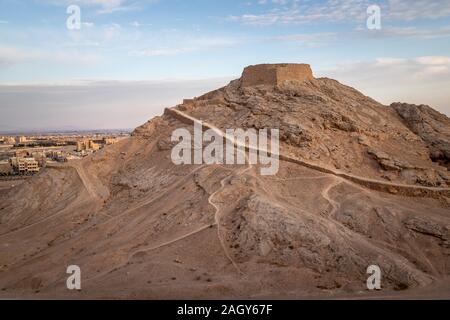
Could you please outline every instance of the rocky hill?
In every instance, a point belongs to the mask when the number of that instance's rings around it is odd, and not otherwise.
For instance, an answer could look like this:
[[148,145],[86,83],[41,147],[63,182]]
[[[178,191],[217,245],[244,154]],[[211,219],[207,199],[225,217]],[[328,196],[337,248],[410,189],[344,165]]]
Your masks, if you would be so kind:
[[390,106],[394,108],[404,121],[405,125],[414,133],[420,137],[426,144],[429,150],[430,158],[434,161],[445,167],[450,168],[450,119],[446,116],[440,113],[428,106],[424,105],[414,105],[403,103],[395,103]]
[[[247,67],[241,78],[218,90],[188,100],[136,129],[132,137],[82,160],[65,165],[48,168],[44,173],[11,190],[0,192],[0,297],[145,298],[254,298],[359,297],[450,297],[450,177],[448,171],[448,143],[449,119],[428,107],[397,104],[385,106],[349,87],[327,78],[314,78],[309,65],[278,64]],[[280,170],[275,176],[261,176],[258,165],[174,165],[171,160],[172,132],[182,127],[193,133],[193,122],[199,121],[222,132],[229,128],[280,129]],[[82,291],[73,293],[66,289],[66,267],[73,264],[82,268]],[[382,269],[382,291],[375,293],[366,290],[367,268],[376,264]]]

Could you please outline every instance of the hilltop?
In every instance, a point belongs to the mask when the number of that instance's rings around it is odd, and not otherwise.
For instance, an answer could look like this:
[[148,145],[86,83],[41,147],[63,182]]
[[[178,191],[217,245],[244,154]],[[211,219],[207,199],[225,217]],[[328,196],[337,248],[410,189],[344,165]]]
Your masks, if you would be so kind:
[[[240,78],[222,88],[184,102],[135,129],[132,136],[81,161],[49,168],[42,174],[9,191],[0,191],[0,238],[3,246],[0,255],[0,297],[143,298],[261,298],[368,297],[374,295],[366,290],[367,266],[378,264],[383,271],[382,290],[378,296],[449,297],[450,255],[450,178],[448,171],[449,119],[428,107],[397,104],[386,106],[335,80],[314,77],[310,66],[303,64],[278,64],[247,67]],[[192,132],[195,120],[222,131],[231,128],[255,129],[276,128],[280,131],[280,169],[276,176],[261,176],[257,165],[174,165],[171,160],[173,130],[184,128]],[[65,268],[72,264],[80,265],[83,275],[81,292],[69,292],[65,286]]]

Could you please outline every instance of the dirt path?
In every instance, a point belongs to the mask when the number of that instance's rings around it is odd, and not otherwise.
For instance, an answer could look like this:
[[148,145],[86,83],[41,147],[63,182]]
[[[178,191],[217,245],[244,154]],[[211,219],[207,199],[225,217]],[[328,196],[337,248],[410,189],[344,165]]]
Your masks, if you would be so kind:
[[213,228],[215,226],[215,222],[214,224],[207,225],[199,228],[198,229],[186,234],[182,236],[180,236],[174,239],[163,243],[159,245],[144,249],[140,249],[130,254],[130,256],[129,260],[131,260],[134,256],[138,254],[156,250],[164,247],[169,246],[180,241],[193,236],[207,229]]
[[0,235],[0,239],[19,233],[40,225],[53,219],[63,215],[70,210],[72,210],[74,206],[78,206],[88,201],[83,200],[79,201],[76,200],[73,202],[68,206],[62,210],[52,215],[38,221],[34,223],[23,227],[19,229],[14,230],[10,232],[6,233]]
[[[106,200],[109,195],[109,190],[98,181],[95,183],[89,178],[80,162],[75,161],[73,162],[62,166],[58,166],[58,168],[71,168],[75,169],[84,187],[93,201],[98,206],[102,204],[104,200]],[[34,223],[1,235],[0,234],[0,238],[12,235],[29,229],[44,223],[60,216],[67,212],[67,210],[72,208],[75,204],[77,206],[88,201],[82,200],[77,201],[76,199],[67,207],[57,213],[40,220]],[[106,217],[111,218],[108,214],[100,213]]]
[[331,198],[329,194],[332,189],[333,189],[344,182],[342,179],[336,178],[335,178],[333,182],[328,185],[321,193],[322,197],[324,198],[331,204],[332,208],[331,213],[330,211],[329,215],[332,216],[339,210],[340,205],[338,202]]
[[[220,243],[227,258],[232,264],[239,274],[243,274],[237,263],[235,262],[229,253],[221,235],[220,230],[221,230],[220,215],[220,208],[213,202],[213,198],[224,189],[226,183],[234,174],[229,175],[220,181],[221,187],[208,198],[208,202],[216,209],[215,216],[215,224],[217,227],[217,235]],[[241,175],[248,171],[252,169],[253,166],[249,163],[248,167],[240,171],[237,175]],[[245,156],[248,163],[249,162],[246,154]]]
[[183,183],[198,171],[206,167],[204,166],[200,166],[192,171],[175,184],[165,191],[150,199],[137,204],[134,206],[125,210],[124,212],[118,215],[110,217],[112,219],[108,221],[116,220],[121,217],[129,214],[133,212],[162,198],[175,189],[181,184]]
[[106,200],[109,196],[109,192],[108,188],[103,185],[97,177],[94,182],[86,173],[85,170],[79,161],[74,161],[66,165],[75,169],[88,193],[95,201],[102,202]]
[[[232,178],[233,174],[232,172],[231,174],[221,180],[220,183],[221,187],[209,196],[208,203],[213,206],[216,210],[214,215],[215,223],[201,227],[193,231],[169,241],[163,243],[158,245],[145,248],[137,249],[129,254],[125,262],[101,274],[88,279],[85,281],[92,281],[107,275],[124,267],[137,255],[141,253],[145,253],[157,250],[169,246],[178,242],[189,238],[210,228],[217,227],[217,233],[218,239],[226,257],[238,272],[239,274],[243,274],[238,265],[229,254],[220,232],[220,207],[214,203],[213,200],[224,188],[228,180]],[[252,165],[249,164],[246,168],[238,172],[238,176],[252,169]],[[196,172],[205,167],[203,166],[192,171],[188,176],[192,176]],[[119,216],[112,218],[114,219]],[[169,190],[164,193],[167,193]]]
[[141,253],[145,253],[157,250],[171,245],[191,237],[213,227],[214,227],[215,224],[206,225],[189,233],[158,245],[142,249],[138,249],[130,253],[127,258],[125,262],[99,275],[97,275],[91,278],[86,279],[86,281],[92,281],[107,275],[124,267],[127,266],[130,261],[137,255]]
[[[285,161],[297,164],[316,171],[326,174],[330,174],[335,176],[377,191],[400,194],[404,196],[413,197],[427,197],[438,198],[443,196],[450,197],[450,188],[439,188],[410,185],[391,183],[378,180],[361,177],[330,168],[325,167],[286,155],[279,154],[279,159]],[[183,122],[191,124],[196,123],[200,124],[204,127],[212,130],[220,136],[234,144],[237,147],[243,147],[247,151],[251,150],[257,152],[262,150],[247,147],[247,146],[235,141],[220,129],[213,125],[195,118],[179,110],[172,108],[166,109],[166,113]]]
[[[324,174],[332,175],[334,177],[334,181],[320,193],[331,205],[332,207],[330,214],[331,217],[339,208],[339,203],[334,200],[329,196],[329,192],[334,188],[346,180],[352,184],[359,182],[354,179],[350,179],[341,173],[339,172],[334,172],[328,169],[318,168],[317,170],[316,165],[304,164],[302,161],[284,156],[287,161],[295,163],[320,172]],[[374,244],[367,241],[360,234],[350,231],[352,235],[373,249],[374,251],[379,252],[389,257],[394,261],[399,260],[397,256]],[[374,186],[373,183],[385,186],[387,185],[391,186],[395,184],[388,184],[370,179],[368,179],[357,177],[360,181],[368,182],[368,185],[363,185],[367,187]],[[200,123],[200,120],[196,119],[177,110],[171,109],[173,111],[180,117],[184,117],[187,121]],[[202,122],[202,125],[211,129],[226,139],[230,139],[221,130],[209,124]],[[427,191],[436,188],[431,188],[411,186],[402,186],[401,187],[411,188],[411,190],[423,189]],[[246,151],[250,150],[244,145],[234,144],[240,147],[244,147]],[[334,220],[333,220],[339,227],[346,228],[341,224]],[[408,262],[400,260],[400,264],[408,265]],[[218,222],[219,238],[220,236],[220,221],[216,220]],[[230,260],[235,264],[229,255],[227,254]],[[220,183],[223,185],[223,183],[227,178]],[[224,247],[225,252],[227,252],[225,246]],[[217,210],[219,208],[214,205]],[[219,189],[216,193],[220,191]]]
[[[0,235],[0,239],[28,230],[32,228],[40,225],[53,219],[63,215],[74,207],[75,207],[86,203],[90,201],[86,199],[81,199],[78,196],[75,200],[70,203],[67,207],[54,214],[33,223],[12,231]],[[86,190],[93,200],[97,202],[101,200],[94,191],[93,185],[90,182],[80,165],[78,164],[75,165],[65,166],[58,166],[58,168],[71,168],[75,169],[81,181]]]

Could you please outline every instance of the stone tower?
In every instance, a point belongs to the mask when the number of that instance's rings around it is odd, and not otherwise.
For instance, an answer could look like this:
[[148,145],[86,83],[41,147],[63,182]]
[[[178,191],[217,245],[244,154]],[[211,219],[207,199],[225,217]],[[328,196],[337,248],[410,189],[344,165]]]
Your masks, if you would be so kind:
[[274,86],[279,85],[286,81],[303,81],[314,78],[310,65],[306,64],[261,64],[259,65],[249,66],[244,69],[241,81],[241,86],[245,87],[261,85],[270,85]]

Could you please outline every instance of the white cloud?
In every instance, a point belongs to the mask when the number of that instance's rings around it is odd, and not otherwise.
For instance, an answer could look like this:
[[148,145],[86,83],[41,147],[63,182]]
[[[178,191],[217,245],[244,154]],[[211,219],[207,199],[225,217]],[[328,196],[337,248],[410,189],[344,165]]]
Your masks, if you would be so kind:
[[450,16],[450,0],[388,0],[388,18],[394,20],[411,21],[417,19],[435,19]]
[[120,11],[125,11],[136,10],[141,9],[144,5],[153,4],[159,0],[144,0],[140,1],[132,0],[37,0],[37,1],[51,4],[56,5],[62,5],[66,6],[74,4],[79,5],[82,7],[88,7],[97,8],[97,12],[101,14],[105,14],[112,13]]
[[138,27],[152,26],[152,24],[148,23],[142,23],[138,21],[134,21],[129,24],[129,25],[133,27],[140,28]]
[[133,55],[150,57],[165,56],[177,55],[191,52],[196,50],[193,48],[186,47],[188,48],[168,48],[148,49],[133,51],[131,54]]
[[22,48],[11,46],[0,46],[0,67],[8,67],[17,64],[26,62],[39,61],[63,63],[75,63],[86,64],[95,63],[100,60],[98,56],[94,54],[88,54],[70,50],[60,50],[56,51],[52,50],[33,49],[27,48]]
[[450,56],[419,56],[421,57],[406,58],[381,57],[377,59],[369,61],[352,61],[339,64],[335,68],[327,70],[316,71],[316,74],[333,78],[356,88],[368,95],[385,104],[389,104],[395,101],[401,101],[405,102],[431,105],[450,116],[450,93],[448,89],[450,86]]
[[406,63],[407,61],[406,59],[396,58],[379,58],[375,59],[375,66],[380,67],[398,66],[398,65]]
[[[400,79],[407,82],[411,82],[426,80],[439,80],[433,76],[438,74],[446,76],[444,80],[450,80],[450,56],[421,56],[413,58],[403,58],[381,57],[371,61],[345,62],[338,65],[332,72],[346,77],[352,75],[360,79],[373,79],[373,81],[378,81],[377,77],[383,77],[385,82],[396,82]],[[424,76],[431,76],[429,79]],[[447,72],[442,71],[447,70]]]
[[446,56],[426,56],[424,57],[419,57],[415,59],[419,64],[426,65],[436,65],[441,66],[443,65],[450,66],[450,57]]
[[270,41],[275,41],[290,42],[308,46],[310,47],[314,47],[336,39],[337,35],[336,33],[314,33],[310,34],[294,34],[278,36],[266,39]]
[[358,31],[363,32],[365,36],[369,36],[374,38],[397,37],[407,38],[430,39],[436,39],[441,38],[450,37],[450,26],[440,28],[428,29],[413,27],[390,27],[388,26],[374,32],[369,32],[365,29],[360,28]]
[[24,50],[21,50],[17,48],[8,46],[0,46],[0,67],[11,65],[20,62],[24,61],[31,58],[33,55],[28,52]]
[[[290,0],[272,0],[275,7],[265,13],[259,14],[247,13],[239,16],[233,15],[226,18],[230,21],[236,21],[244,24],[265,26],[277,24],[302,24],[320,22],[354,22],[358,23],[366,20],[367,16],[366,9],[374,2],[367,0],[328,0],[325,2]],[[381,4],[382,10],[382,19],[389,21],[409,21],[417,19],[435,19],[450,16],[450,0],[387,0],[387,3]],[[267,4],[267,1],[260,1],[259,4]]]
[[184,39],[178,41],[178,46],[154,47],[131,51],[130,54],[132,55],[152,57],[161,56],[169,56],[190,53],[195,51],[204,50],[227,47],[237,45],[241,41],[233,38],[219,37],[194,37],[190,36],[188,37],[184,37]]
[[301,24],[317,22],[336,21],[361,20],[366,17],[366,10],[369,5],[369,1],[363,0],[329,0],[325,3],[314,2],[284,1],[272,1],[274,4],[282,6],[274,8],[267,13],[259,14],[246,14],[239,16],[229,16],[227,20],[235,21],[251,25],[259,25],[264,26],[278,24]]
[[110,25],[104,26],[102,31],[103,35],[102,36],[104,41],[109,41],[118,36],[121,32],[121,25],[116,23],[111,23]]

